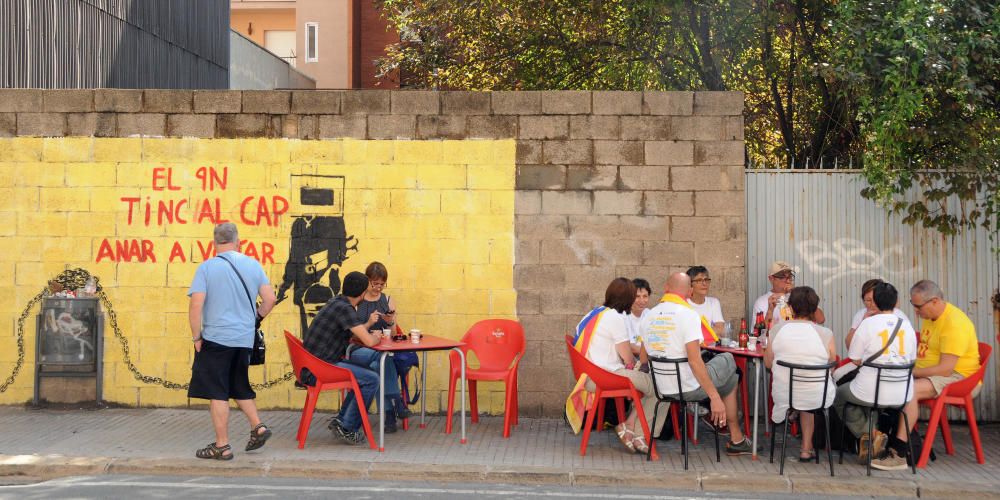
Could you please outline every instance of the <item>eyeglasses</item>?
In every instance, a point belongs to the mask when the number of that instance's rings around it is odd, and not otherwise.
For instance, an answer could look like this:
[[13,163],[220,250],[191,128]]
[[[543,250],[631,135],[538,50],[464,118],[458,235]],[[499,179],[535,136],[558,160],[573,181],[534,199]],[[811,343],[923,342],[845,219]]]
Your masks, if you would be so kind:
[[779,280],[788,281],[794,280],[794,274],[782,274],[780,275],[772,275],[772,277]]
[[916,309],[914,310],[919,310],[926,305],[935,300],[935,298],[932,298],[919,305],[915,304],[912,300],[910,301],[911,305]]
[[385,282],[376,282],[373,281],[369,283],[372,288],[384,288],[386,284]]
[[713,281],[712,280],[711,278],[698,278],[700,279],[696,279],[692,280],[692,283],[702,283],[709,284]]

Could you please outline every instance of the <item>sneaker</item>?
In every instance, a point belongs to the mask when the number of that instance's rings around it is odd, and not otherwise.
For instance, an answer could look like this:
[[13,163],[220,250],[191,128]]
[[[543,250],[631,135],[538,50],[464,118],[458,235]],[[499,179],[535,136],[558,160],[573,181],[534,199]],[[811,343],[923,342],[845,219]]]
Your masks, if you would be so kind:
[[348,431],[341,426],[337,425],[335,432],[340,439],[348,444],[355,445],[362,443],[365,439],[364,434],[360,430],[352,431]]
[[384,432],[387,434],[392,434],[397,432],[398,430],[396,419],[394,417],[390,417],[385,419]]
[[725,448],[726,454],[731,456],[746,455],[752,454],[754,450],[754,446],[749,438],[745,437],[740,443],[734,443],[730,441],[726,443]]
[[330,421],[328,425],[328,429],[332,431],[336,431],[337,428],[342,428],[342,421],[341,421],[339,416],[333,416]]
[[871,466],[876,469],[888,471],[897,470],[904,470],[908,467],[907,460],[903,457],[899,456],[895,449],[890,447],[884,450],[878,457],[873,460]]

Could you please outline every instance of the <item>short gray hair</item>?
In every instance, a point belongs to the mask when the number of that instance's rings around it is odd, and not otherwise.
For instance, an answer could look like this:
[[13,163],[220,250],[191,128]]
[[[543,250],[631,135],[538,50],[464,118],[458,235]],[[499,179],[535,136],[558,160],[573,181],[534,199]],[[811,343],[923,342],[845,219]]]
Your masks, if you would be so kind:
[[918,295],[922,298],[926,299],[937,298],[944,299],[944,295],[940,286],[933,281],[924,279],[919,281],[912,286],[910,290],[910,295]]
[[238,231],[236,225],[231,222],[225,222],[215,226],[214,233],[214,243],[218,245],[231,243],[239,241]]

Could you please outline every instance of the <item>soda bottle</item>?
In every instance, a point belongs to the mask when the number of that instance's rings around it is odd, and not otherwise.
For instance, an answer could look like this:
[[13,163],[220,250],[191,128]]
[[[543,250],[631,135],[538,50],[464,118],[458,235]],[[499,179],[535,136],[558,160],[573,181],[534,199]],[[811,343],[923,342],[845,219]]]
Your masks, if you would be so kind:
[[739,348],[744,349],[748,348],[749,337],[749,333],[747,329],[747,322],[745,317],[741,321],[741,325],[739,334],[738,338]]

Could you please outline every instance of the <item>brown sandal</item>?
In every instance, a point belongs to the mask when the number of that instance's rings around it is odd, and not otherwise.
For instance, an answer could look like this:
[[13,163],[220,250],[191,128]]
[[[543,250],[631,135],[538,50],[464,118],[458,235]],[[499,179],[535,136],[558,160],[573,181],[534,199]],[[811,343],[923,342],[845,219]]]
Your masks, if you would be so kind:
[[[272,432],[265,424],[261,423],[256,426],[253,429],[250,433],[250,439],[247,444],[245,450],[250,451],[261,448],[272,435]],[[263,427],[264,432],[260,433],[256,432]]]
[[[204,459],[227,460],[232,460],[234,456],[231,451],[231,447],[229,444],[218,447],[214,442],[209,444],[205,447],[196,451],[196,457]],[[224,453],[229,452],[228,455]]]

